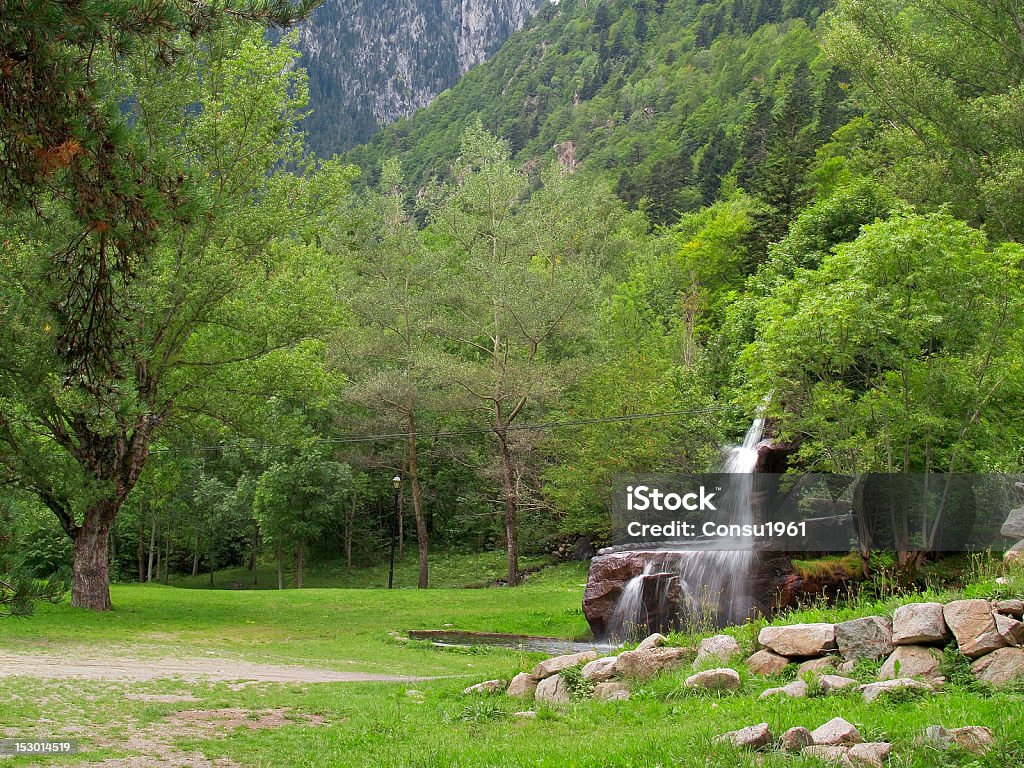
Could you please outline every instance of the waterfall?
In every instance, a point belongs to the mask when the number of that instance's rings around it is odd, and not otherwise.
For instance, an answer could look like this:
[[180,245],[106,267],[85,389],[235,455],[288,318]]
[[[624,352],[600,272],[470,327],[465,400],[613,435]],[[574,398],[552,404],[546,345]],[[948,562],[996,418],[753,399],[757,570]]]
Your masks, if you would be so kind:
[[[609,626],[609,636],[620,641],[633,638],[657,625],[677,629],[689,625],[704,628],[742,622],[752,615],[753,602],[750,590],[751,575],[758,555],[751,549],[662,549],[652,552],[641,574],[628,580],[616,602]],[[753,422],[740,445],[732,447],[725,457],[721,471],[737,477],[730,480],[731,495],[739,500],[729,523],[745,524],[753,522],[752,493],[754,472],[758,458],[757,447],[763,437],[765,419],[758,417]],[[682,615],[667,615],[667,611],[675,612],[675,606],[682,604]]]

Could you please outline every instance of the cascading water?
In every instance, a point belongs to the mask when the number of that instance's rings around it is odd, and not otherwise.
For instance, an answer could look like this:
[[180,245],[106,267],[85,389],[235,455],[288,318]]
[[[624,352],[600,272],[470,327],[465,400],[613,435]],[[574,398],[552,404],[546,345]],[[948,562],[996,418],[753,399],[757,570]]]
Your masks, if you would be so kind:
[[[626,582],[609,622],[609,637],[624,640],[646,631],[657,624],[679,628],[686,623],[723,625],[741,622],[752,615],[753,603],[750,593],[750,578],[757,556],[752,547],[744,549],[678,549],[664,548],[645,553],[648,557],[642,573]],[[730,479],[731,496],[737,499],[730,522],[742,525],[754,522],[752,505],[753,475],[758,459],[757,447],[763,436],[765,419],[758,417],[752,424],[740,445],[731,448],[721,470],[736,477]],[[677,615],[677,606],[682,608],[681,615]],[[674,614],[666,617],[666,610]]]

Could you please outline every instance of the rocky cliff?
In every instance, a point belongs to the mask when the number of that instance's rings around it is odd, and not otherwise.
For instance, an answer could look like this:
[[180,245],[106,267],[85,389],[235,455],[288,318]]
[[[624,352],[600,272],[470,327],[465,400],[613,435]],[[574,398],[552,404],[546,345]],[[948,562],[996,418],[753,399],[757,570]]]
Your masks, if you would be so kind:
[[323,156],[342,150],[364,141],[380,127],[410,114],[453,85],[464,73],[496,51],[511,33],[523,27],[540,6],[550,0],[326,0],[299,29],[303,64],[309,72],[312,115],[306,120],[310,149]]

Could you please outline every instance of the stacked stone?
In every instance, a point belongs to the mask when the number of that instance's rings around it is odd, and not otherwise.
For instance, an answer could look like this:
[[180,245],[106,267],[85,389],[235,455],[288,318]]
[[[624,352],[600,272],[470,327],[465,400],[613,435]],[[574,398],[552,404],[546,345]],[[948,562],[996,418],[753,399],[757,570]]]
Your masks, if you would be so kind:
[[1009,565],[1024,565],[1024,508],[1017,508],[1012,510],[1001,528],[1001,535],[1017,542],[1004,554],[1004,561]]

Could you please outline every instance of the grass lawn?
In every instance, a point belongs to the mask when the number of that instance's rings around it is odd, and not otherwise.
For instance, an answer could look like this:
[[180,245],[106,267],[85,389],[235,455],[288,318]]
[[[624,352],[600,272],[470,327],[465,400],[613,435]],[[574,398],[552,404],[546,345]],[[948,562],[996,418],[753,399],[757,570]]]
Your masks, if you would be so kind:
[[[618,766],[634,768],[681,766],[819,766],[820,762],[773,752],[753,756],[712,742],[714,735],[765,720],[776,734],[795,724],[813,728],[838,715],[856,724],[866,739],[894,742],[893,768],[1013,768],[1024,765],[1024,694],[1021,689],[996,691],[954,680],[935,694],[914,698],[903,696],[866,704],[855,694],[792,700],[757,700],[759,692],[794,676],[792,666],[779,678],[752,678],[740,664],[744,688],[725,696],[692,693],[682,686],[688,667],[635,687],[630,702],[582,701],[555,707],[494,696],[464,696],[465,685],[530,668],[538,656],[505,650],[468,651],[394,641],[387,632],[452,624],[457,629],[579,636],[587,629],[579,609],[585,567],[569,564],[544,570],[520,588],[405,590],[202,591],[154,586],[115,587],[113,612],[100,615],[74,611],[65,605],[43,607],[32,620],[0,622],[0,649],[113,647],[155,653],[206,653],[370,671],[457,676],[413,684],[344,683],[232,685],[168,680],[128,683],[0,678],[0,735],[39,738],[49,735],[80,739],[86,752],[73,758],[14,758],[0,765],[96,765],[104,768],[215,765],[219,768],[242,766],[466,766]],[[1000,745],[984,757],[941,751],[915,743],[921,729],[931,725],[989,725]],[[832,613],[820,606],[785,618],[793,621],[891,612],[899,600],[860,601]],[[978,583],[969,594],[1021,595],[1024,582],[1004,587]],[[747,648],[756,627],[733,630]],[[878,665],[862,664],[856,674],[869,681]],[[537,711],[537,718],[525,720],[512,715],[523,708]],[[130,755],[165,755],[132,762]]]

